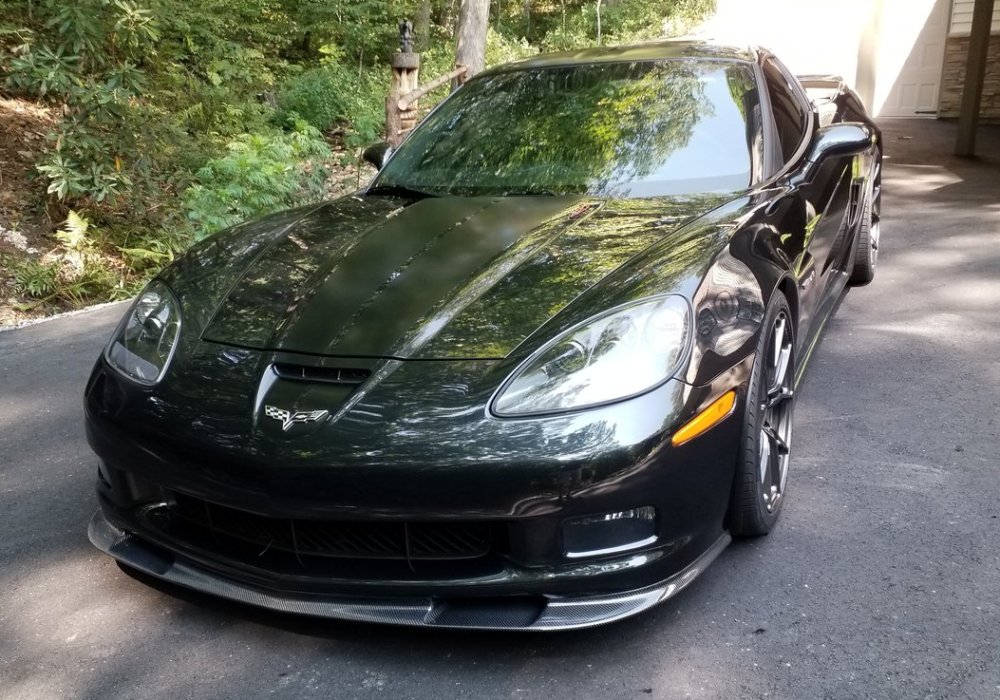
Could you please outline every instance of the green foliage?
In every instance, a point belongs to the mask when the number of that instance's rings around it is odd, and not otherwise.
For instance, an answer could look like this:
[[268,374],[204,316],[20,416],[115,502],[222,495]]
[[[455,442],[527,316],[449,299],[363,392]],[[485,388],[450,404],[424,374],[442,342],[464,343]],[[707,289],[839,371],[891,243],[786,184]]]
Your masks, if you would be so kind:
[[491,28],[488,28],[486,52],[486,64],[489,66],[502,64],[530,56],[539,53],[538,48],[530,44],[522,37],[514,39]]
[[[40,181],[38,209],[72,213],[59,236],[58,261],[8,265],[18,293],[37,299],[57,298],[70,303],[127,295],[198,236],[270,210],[321,198],[332,149],[343,164],[354,161],[360,148],[379,139],[384,123],[384,100],[390,80],[388,58],[398,47],[397,23],[405,17],[417,22],[422,55],[421,81],[425,83],[452,69],[458,0],[0,0],[0,77],[6,93],[44,102],[62,117],[33,161]],[[486,64],[494,65],[546,50],[587,46],[596,43],[596,0],[492,1]],[[602,0],[602,43],[620,43],[685,29],[714,5],[714,0]],[[424,111],[448,93],[444,86],[419,102]]]
[[245,219],[280,209],[321,199],[327,172],[323,160],[330,157],[329,149],[316,129],[300,120],[291,133],[275,132],[268,134],[244,134],[229,144],[227,156],[210,160],[197,174],[197,182],[186,190],[183,199],[189,217],[197,226],[196,236],[200,238]]
[[75,211],[70,210],[61,230],[56,233],[56,237],[64,249],[73,252],[82,257],[92,248],[92,242],[88,239],[87,234],[90,224],[89,220]]
[[143,228],[125,231],[121,243],[115,243],[115,249],[125,262],[128,269],[138,274],[140,284],[145,281],[146,277],[171,261],[191,244],[194,239],[187,226],[176,225],[160,230],[150,230]]
[[18,93],[43,98],[68,94],[74,86],[74,80],[79,57],[75,55],[66,55],[62,46],[54,49],[44,45],[36,48],[30,41],[31,33],[24,32],[25,41],[15,49],[13,57],[10,61],[10,70],[6,82],[7,87]]
[[326,132],[349,117],[356,76],[340,63],[333,63],[305,71],[288,81],[278,98],[280,108],[286,114],[295,114],[321,132]]
[[414,17],[418,2],[409,0],[286,0],[282,4],[289,16],[295,18],[295,27],[298,31],[300,47],[308,53],[312,47],[332,44],[342,48],[345,63],[360,72],[366,67],[385,62],[391,52],[398,47],[398,36],[394,28],[403,17]]
[[37,299],[52,295],[57,289],[59,269],[57,266],[49,265],[33,260],[25,260],[10,263],[13,267],[14,288],[17,293]]
[[279,112],[277,118],[281,120],[300,118],[322,133],[341,132],[348,147],[353,148],[366,145],[377,139],[384,122],[384,96],[389,79],[387,70],[366,70],[360,74],[337,61],[327,58],[321,66],[306,71],[289,79],[278,97]]
[[38,13],[44,17],[45,38],[28,29],[20,33],[22,42],[14,48],[5,85],[19,93],[64,103],[67,115],[57,131],[50,135],[51,146],[36,167],[48,181],[48,192],[58,198],[83,203],[89,200],[98,203],[129,192],[133,181],[123,167],[128,155],[141,145],[141,139],[127,129],[129,106],[145,90],[145,76],[137,64],[152,52],[159,33],[152,15],[129,0],[81,0],[71,3],[43,0]]
[[[715,0],[675,0],[669,3],[650,2],[646,0],[620,0],[613,2],[601,0],[601,45],[609,45],[635,43],[665,36],[677,36],[685,33],[715,8]],[[538,43],[545,50],[567,50],[597,45],[598,17],[596,0],[582,2],[563,2],[559,10],[541,14],[536,25],[540,27]]]

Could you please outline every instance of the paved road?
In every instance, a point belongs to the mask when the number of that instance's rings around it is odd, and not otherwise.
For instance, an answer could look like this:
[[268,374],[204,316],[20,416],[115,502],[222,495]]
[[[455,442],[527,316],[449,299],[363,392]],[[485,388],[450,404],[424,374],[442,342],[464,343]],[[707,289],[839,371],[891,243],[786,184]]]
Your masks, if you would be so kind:
[[898,122],[888,125],[885,237],[881,269],[874,285],[848,293],[814,361],[797,405],[794,470],[782,520],[770,537],[731,546],[698,582],[675,599],[638,618],[597,630],[549,635],[517,635],[398,629],[319,621],[271,614],[132,578],[90,547],[83,532],[93,508],[94,461],[83,440],[80,394],[90,366],[120,310],[114,307],[0,334],[0,699],[26,698],[396,698],[991,698],[1000,697],[1000,592],[998,452],[1000,373],[997,315],[1000,303],[1000,147],[983,164],[948,160],[948,124]]

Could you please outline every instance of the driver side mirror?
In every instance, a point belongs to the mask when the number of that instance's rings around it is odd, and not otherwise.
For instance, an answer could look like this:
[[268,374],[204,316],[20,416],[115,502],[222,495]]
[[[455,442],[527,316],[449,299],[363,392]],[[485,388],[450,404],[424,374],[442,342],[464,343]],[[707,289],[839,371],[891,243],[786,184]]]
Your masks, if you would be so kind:
[[876,134],[870,126],[859,122],[845,122],[828,125],[819,129],[810,152],[808,153],[799,178],[802,183],[810,182],[825,159],[838,156],[852,156],[860,154],[871,148],[876,143]]
[[380,142],[367,147],[362,154],[362,158],[376,168],[380,170],[391,155],[393,151],[392,146],[385,142]]

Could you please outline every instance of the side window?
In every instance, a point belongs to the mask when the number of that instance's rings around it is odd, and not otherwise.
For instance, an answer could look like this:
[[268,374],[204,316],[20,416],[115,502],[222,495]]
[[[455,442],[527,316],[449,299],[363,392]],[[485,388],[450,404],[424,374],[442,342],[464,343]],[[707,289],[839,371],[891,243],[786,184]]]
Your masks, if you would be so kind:
[[768,59],[762,64],[783,160],[787,163],[794,154],[805,135],[807,116],[788,81],[772,59]]

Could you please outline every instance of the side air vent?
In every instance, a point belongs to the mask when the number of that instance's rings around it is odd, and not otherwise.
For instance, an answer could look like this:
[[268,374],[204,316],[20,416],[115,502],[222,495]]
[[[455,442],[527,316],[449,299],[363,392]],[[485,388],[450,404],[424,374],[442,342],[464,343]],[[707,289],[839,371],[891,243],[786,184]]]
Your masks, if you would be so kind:
[[863,193],[860,183],[856,182],[851,184],[850,196],[850,200],[848,212],[848,225],[852,227],[856,225],[858,218],[863,197]]
[[371,374],[370,370],[357,368],[337,368],[309,366],[285,363],[275,363],[272,367],[278,376],[284,379],[308,382],[321,382],[345,385],[358,385],[365,381]]

